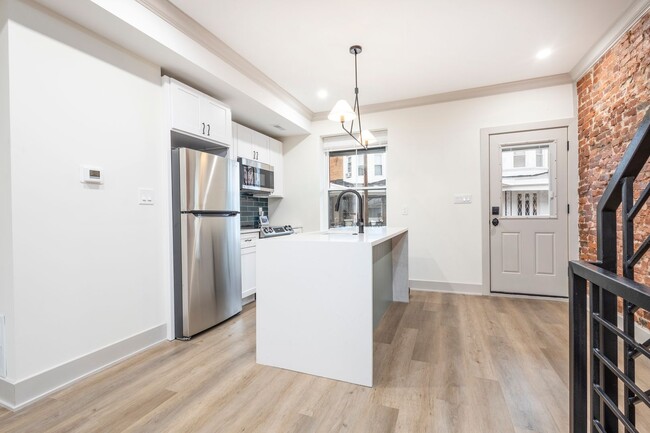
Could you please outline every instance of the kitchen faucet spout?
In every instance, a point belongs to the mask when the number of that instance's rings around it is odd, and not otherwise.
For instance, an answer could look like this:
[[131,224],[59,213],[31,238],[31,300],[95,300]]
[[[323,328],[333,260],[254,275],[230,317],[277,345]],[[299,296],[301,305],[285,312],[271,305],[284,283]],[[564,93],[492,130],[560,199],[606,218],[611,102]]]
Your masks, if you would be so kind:
[[362,234],[364,233],[363,209],[363,199],[359,192],[355,190],[351,189],[346,189],[340,193],[337,199],[335,206],[335,212],[339,212],[340,202],[343,196],[349,193],[357,196],[359,209],[358,216],[358,220],[357,224],[359,227],[359,233]]

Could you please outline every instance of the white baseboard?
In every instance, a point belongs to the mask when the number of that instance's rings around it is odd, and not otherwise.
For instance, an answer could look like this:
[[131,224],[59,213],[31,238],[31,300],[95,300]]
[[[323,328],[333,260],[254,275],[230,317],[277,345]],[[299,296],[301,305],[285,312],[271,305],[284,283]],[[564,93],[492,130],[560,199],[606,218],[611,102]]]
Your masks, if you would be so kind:
[[483,295],[483,286],[480,284],[456,283],[422,280],[409,280],[409,286],[411,290],[453,293],[475,295]]
[[0,405],[12,410],[17,410],[61,388],[108,367],[124,359],[144,350],[157,343],[166,340],[167,332],[167,324],[162,324],[155,327],[51,369],[15,383],[0,379]]
[[0,378],[0,406],[12,410],[12,408],[9,402],[15,401],[14,385],[10,383],[4,379]]

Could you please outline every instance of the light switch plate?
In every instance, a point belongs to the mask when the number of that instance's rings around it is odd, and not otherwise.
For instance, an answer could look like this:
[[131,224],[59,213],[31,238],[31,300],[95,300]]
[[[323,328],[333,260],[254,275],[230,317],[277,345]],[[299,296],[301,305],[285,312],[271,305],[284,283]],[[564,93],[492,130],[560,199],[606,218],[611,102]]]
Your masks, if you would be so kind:
[[404,206],[405,207],[402,207],[401,211],[401,215],[408,215],[408,207]]
[[139,204],[142,205],[153,205],[154,203],[154,190],[149,188],[139,188]]
[[465,195],[461,194],[458,194],[454,196],[454,204],[471,204],[472,202],[472,195],[466,194]]

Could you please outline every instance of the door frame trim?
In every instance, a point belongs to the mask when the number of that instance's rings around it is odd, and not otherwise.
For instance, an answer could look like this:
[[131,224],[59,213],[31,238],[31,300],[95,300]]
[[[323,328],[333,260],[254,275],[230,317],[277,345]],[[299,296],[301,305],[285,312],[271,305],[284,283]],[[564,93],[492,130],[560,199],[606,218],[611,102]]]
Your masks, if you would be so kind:
[[567,136],[570,143],[567,161],[567,198],[571,211],[567,218],[568,228],[568,260],[577,260],[579,255],[578,206],[579,201],[578,190],[579,177],[578,166],[578,141],[577,118],[562,119],[486,128],[480,130],[481,187],[481,222],[482,243],[482,295],[492,295],[491,288],[490,247],[490,236],[489,225],[490,213],[489,190],[490,180],[489,141],[491,135],[521,132],[544,129],[567,128]]

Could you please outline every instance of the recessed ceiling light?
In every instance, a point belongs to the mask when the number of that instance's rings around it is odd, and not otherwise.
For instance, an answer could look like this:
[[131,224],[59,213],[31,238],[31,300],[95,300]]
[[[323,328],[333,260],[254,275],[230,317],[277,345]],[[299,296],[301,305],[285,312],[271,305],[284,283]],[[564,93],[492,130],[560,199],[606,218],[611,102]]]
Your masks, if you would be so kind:
[[328,97],[328,93],[327,90],[323,89],[322,89],[317,92],[317,94],[318,98],[323,99],[327,98]]
[[544,59],[548,57],[552,54],[552,50],[549,48],[544,48],[537,53],[536,56],[537,59],[540,60]]

